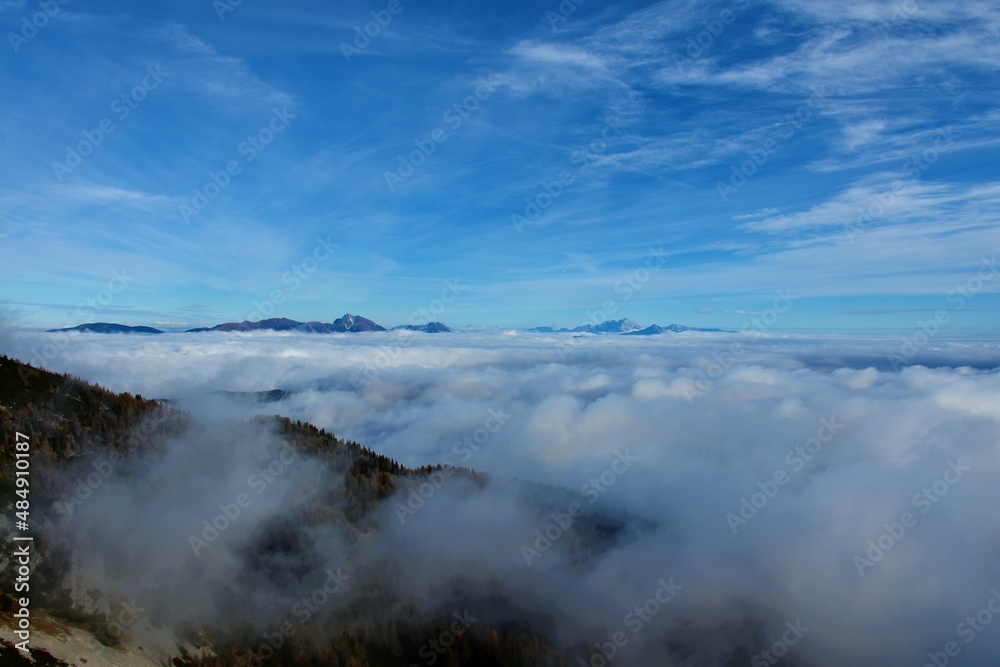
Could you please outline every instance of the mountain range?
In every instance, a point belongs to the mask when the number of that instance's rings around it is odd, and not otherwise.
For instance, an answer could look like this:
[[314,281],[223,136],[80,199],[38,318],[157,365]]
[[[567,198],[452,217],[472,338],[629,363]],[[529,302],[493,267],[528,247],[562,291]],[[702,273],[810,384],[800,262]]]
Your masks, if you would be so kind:
[[451,332],[452,330],[448,327],[438,322],[432,322],[422,325],[401,325],[391,328],[394,330],[402,330],[415,331],[427,333],[438,333]]
[[238,331],[242,332],[263,330],[280,331],[298,331],[314,333],[332,333],[378,331],[385,331],[385,328],[369,319],[348,313],[328,324],[316,321],[302,322],[286,318],[272,318],[254,322],[246,320],[238,323],[233,322],[225,323],[208,328],[199,328],[188,330],[188,333],[208,331]]
[[699,328],[676,324],[671,324],[664,327],[655,324],[641,329],[624,332],[623,335],[655,335],[667,333],[677,333],[690,331],[693,332],[707,332],[718,333],[725,332],[726,330],[715,328]]
[[99,322],[82,324],[74,327],[59,329],[51,329],[47,332],[68,332],[73,331],[87,333],[114,334],[124,334],[128,333],[143,334],[160,334],[164,333],[163,331],[152,327],[142,326],[130,326],[113,323],[105,323]]
[[[286,318],[273,318],[256,321],[229,322],[210,327],[202,327],[186,330],[185,333],[194,333],[214,331],[228,332],[275,331],[293,331],[313,333],[353,333],[375,331],[385,331],[386,328],[365,317],[352,315],[348,313],[330,323],[325,323],[316,321],[302,322]],[[74,327],[48,330],[50,332],[75,332],[110,334],[164,334],[163,330],[145,326],[130,326],[114,323],[99,322],[82,324]],[[428,333],[451,332],[450,328],[439,322],[431,322],[423,325],[401,325],[393,328]]]
[[[376,331],[386,331],[386,328],[365,317],[352,315],[348,313],[330,323],[314,321],[302,322],[286,318],[273,318],[256,321],[229,322],[210,327],[202,327],[186,330],[185,333],[211,332],[293,331],[312,333],[352,333]],[[571,329],[542,326],[529,329],[529,331],[543,333],[588,333],[592,334],[653,335],[686,332],[726,332],[722,329],[691,327],[673,323],[664,327],[655,324],[645,327],[630,319],[624,318],[616,320],[609,320],[596,324],[586,324]],[[145,326],[130,326],[114,323],[99,323],[82,324],[74,327],[47,330],[51,332],[78,332],[108,334],[163,334],[163,330]],[[430,333],[445,333],[453,330],[438,321],[420,325],[399,325],[391,329]]]
[[635,335],[654,335],[668,333],[676,333],[688,331],[695,332],[724,332],[725,330],[713,328],[699,328],[676,324],[671,324],[664,327],[655,324],[645,327],[630,319],[625,318],[616,320],[607,320],[598,324],[586,324],[570,329],[564,328],[536,327],[529,330],[544,333],[581,333]]

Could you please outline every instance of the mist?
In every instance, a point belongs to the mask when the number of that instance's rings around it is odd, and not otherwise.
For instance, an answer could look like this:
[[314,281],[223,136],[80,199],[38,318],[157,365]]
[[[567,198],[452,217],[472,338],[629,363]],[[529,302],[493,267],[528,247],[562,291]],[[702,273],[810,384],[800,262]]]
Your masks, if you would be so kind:
[[[957,337],[686,334],[641,338],[494,331],[433,336],[395,332],[350,335],[266,334],[170,334],[161,336],[33,335],[6,342],[26,362],[51,343],[44,365],[119,390],[167,400],[193,414],[194,427],[158,452],[126,463],[61,519],[60,532],[74,549],[101,556],[103,572],[133,589],[143,578],[180,583],[144,593],[170,622],[270,625],[287,616],[296,599],[322,585],[325,568],[382,562],[394,574],[401,599],[426,613],[456,612],[533,620],[561,646],[572,647],[593,665],[730,664],[842,665],[935,664],[992,665],[1000,649],[1000,630],[991,625],[1000,590],[997,439],[1000,423],[1000,348],[996,342]],[[403,484],[373,517],[378,529],[360,539],[332,526],[309,529],[308,557],[297,563],[247,563],[240,554],[259,532],[339,482],[299,453],[260,491],[249,479],[285,454],[280,439],[253,417],[273,413],[308,422],[412,466],[441,463],[490,473],[488,482],[446,473],[423,484]],[[218,538],[197,550],[190,539],[242,493],[252,501]],[[577,551],[579,531],[608,518],[625,528],[583,558]],[[238,613],[224,604],[227,591],[251,585],[260,589],[257,604]],[[564,489],[543,509],[514,478]],[[455,591],[493,593],[506,604],[479,605]],[[331,609],[357,599],[357,590],[344,585]],[[287,391],[280,400],[260,400],[251,392]]]

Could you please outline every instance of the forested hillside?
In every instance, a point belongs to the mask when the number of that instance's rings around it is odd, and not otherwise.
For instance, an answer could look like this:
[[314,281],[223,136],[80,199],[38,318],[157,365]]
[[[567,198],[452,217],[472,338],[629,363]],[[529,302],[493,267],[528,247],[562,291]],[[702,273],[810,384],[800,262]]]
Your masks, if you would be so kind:
[[[345,441],[312,425],[280,417],[266,417],[242,427],[263,429],[322,469],[317,482],[295,502],[267,521],[237,548],[245,562],[234,581],[211,593],[220,609],[258,610],[260,582],[301,588],[307,582],[322,586],[329,555],[324,542],[333,534],[343,546],[352,594],[343,604],[320,606],[278,641],[271,618],[254,613],[238,614],[215,627],[196,620],[177,624],[167,609],[157,609],[158,595],[172,586],[171,581],[152,581],[145,606],[151,628],[172,624],[179,642],[172,664],[213,667],[252,664],[264,654],[276,665],[328,666],[469,665],[567,665],[571,657],[555,649],[545,615],[526,607],[498,582],[486,590],[458,579],[442,580],[439,598],[420,605],[400,594],[395,553],[377,561],[362,556],[371,537],[379,534],[390,513],[380,506],[393,494],[433,481],[435,489],[445,480],[460,480],[470,490],[486,484],[489,478],[473,471],[430,466],[412,470],[355,442]],[[32,444],[32,525],[37,527],[36,550],[42,555],[33,566],[34,606],[67,627],[85,630],[112,648],[125,646],[128,632],[110,632],[115,593],[87,591],[101,603],[82,604],[67,574],[78,570],[79,547],[72,531],[72,483],[110,454],[123,461],[120,471],[132,470],[126,463],[147,456],[156,457],[171,439],[184,439],[192,427],[192,415],[138,395],[114,393],[72,377],[57,375],[4,357],[0,359],[0,432],[5,454],[0,463],[0,495],[6,514],[12,514],[13,444],[16,431],[28,435]],[[594,549],[607,549],[624,527],[617,518],[599,515],[584,518],[569,530],[561,548],[572,552],[574,562],[585,562]],[[537,506],[540,517],[560,506],[564,492],[554,488],[511,481],[500,482],[509,493]],[[115,560],[115,544],[102,544],[102,559]],[[4,589],[3,610],[13,607],[10,591]],[[461,620],[461,610],[475,609],[474,620]],[[4,655],[15,661],[13,649],[5,642]],[[205,562],[191,557],[193,569]],[[40,665],[49,658],[37,651]],[[134,474],[115,470],[109,476]]]

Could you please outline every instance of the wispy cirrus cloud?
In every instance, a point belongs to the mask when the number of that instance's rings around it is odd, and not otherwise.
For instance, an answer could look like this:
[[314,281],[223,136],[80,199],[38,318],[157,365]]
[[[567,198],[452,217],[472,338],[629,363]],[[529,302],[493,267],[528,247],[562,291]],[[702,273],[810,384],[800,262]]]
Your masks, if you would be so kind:
[[[772,289],[785,269],[827,294],[841,289],[857,298],[870,289],[835,265],[877,255],[887,275],[912,270],[909,259],[886,263],[882,241],[903,244],[899,257],[922,256],[947,224],[953,226],[949,259],[926,263],[925,290],[961,270],[969,247],[991,240],[988,162],[997,145],[996,8],[985,2],[948,5],[920,3],[917,12],[853,2],[695,2],[581,6],[553,27],[542,4],[465,8],[408,5],[352,63],[339,56],[338,45],[371,19],[372,8],[354,4],[328,8],[303,0],[281,10],[243,5],[223,22],[206,8],[175,8],[165,15],[100,8],[54,23],[0,74],[0,86],[15,92],[1,133],[0,168],[12,176],[0,199],[6,220],[58,230],[84,224],[122,249],[159,247],[166,277],[190,273],[213,290],[195,301],[223,300],[235,320],[266,286],[254,269],[269,266],[277,276],[315,236],[341,230],[345,251],[335,283],[355,304],[374,297],[372,312],[409,312],[396,278],[409,275],[414,286],[465,275],[485,286],[486,302],[456,304],[456,317],[505,325],[502,312],[523,323],[519,293],[529,275],[541,296],[530,307],[567,316],[599,297],[600,285],[584,293],[545,271],[567,255],[634,257],[651,245],[668,243],[680,265],[671,269],[676,292],[728,293],[733,300]],[[896,179],[940,130],[953,132],[949,150],[866,228],[864,250],[840,250],[837,221]],[[52,166],[106,117],[116,128],[58,190]],[[169,74],[124,120],[110,106],[138,84],[151,64]],[[212,175],[228,183],[183,230],[176,207],[213,184]],[[572,178],[520,235],[511,222],[560,179]],[[167,308],[193,298],[188,281],[170,279],[148,295]],[[287,106],[297,117],[286,131],[251,152],[247,140],[271,139],[267,123],[273,108]],[[749,161],[751,176],[735,195],[723,199],[718,189]],[[384,175],[417,161],[406,187],[389,193]],[[112,263],[116,253],[74,236],[80,253]],[[491,95],[463,109],[482,76],[493,82]],[[12,236],[5,245],[21,242],[27,258],[39,236]],[[795,116],[819,89],[824,97],[802,120]],[[650,287],[650,300],[671,298],[671,290]],[[559,290],[571,290],[579,300],[568,310]],[[876,281],[875,268],[861,265],[854,273]],[[53,262],[45,275],[73,279]],[[921,205],[940,215],[938,223],[921,218]],[[892,225],[912,225],[911,237],[898,235]],[[393,267],[362,282],[372,266]],[[608,140],[603,135],[611,121],[622,129]],[[619,262],[604,263],[610,285]],[[394,239],[387,248],[365,230]],[[220,176],[234,159],[240,174]],[[292,227],[297,240],[277,240]],[[899,289],[894,278],[880,288]]]
[[[870,176],[863,181],[856,183],[840,194],[808,210],[767,217],[762,220],[744,223],[744,228],[754,231],[781,232],[821,228],[839,228],[846,230],[858,227],[868,229],[890,225],[910,225],[911,232],[919,233],[919,223],[927,224],[927,233],[938,233],[947,229],[958,232],[968,228],[989,225],[993,217],[1000,208],[1000,182],[962,188],[933,181],[906,181],[903,172],[887,172]],[[900,186],[894,191],[893,184]]]

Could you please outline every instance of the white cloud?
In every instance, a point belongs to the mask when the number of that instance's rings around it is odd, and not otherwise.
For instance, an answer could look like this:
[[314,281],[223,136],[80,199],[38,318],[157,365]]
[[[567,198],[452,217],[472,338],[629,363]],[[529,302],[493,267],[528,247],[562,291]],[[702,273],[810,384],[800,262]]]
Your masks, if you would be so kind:
[[[646,599],[659,578],[672,577],[686,588],[673,607],[621,657],[622,665],[647,665],[667,658],[666,638],[677,623],[717,629],[713,636],[755,652],[768,646],[785,621],[800,618],[811,630],[795,654],[815,666],[918,664],[925,652],[954,639],[955,625],[987,600],[994,578],[997,488],[993,481],[1000,467],[995,439],[1000,420],[1000,347],[995,343],[941,336],[907,354],[912,365],[894,372],[889,355],[899,355],[903,337],[687,335],[640,338],[526,334],[457,334],[421,337],[389,333],[351,335],[168,335],[151,337],[71,335],[52,365],[118,389],[177,399],[193,409],[227,414],[279,413],[311,422],[413,465],[443,461],[562,486],[577,494],[624,454],[636,461],[599,496],[608,510],[631,512],[660,527],[600,556],[583,568],[570,568],[554,553],[527,569],[518,550],[538,526],[501,480],[482,489],[456,482],[442,487],[421,512],[401,527],[387,506],[381,538],[365,543],[369,556],[386,558],[406,546],[402,566],[408,594],[429,601],[452,575],[476,581],[500,580],[526,604],[555,617],[567,641],[600,642],[627,610]],[[914,514],[917,523],[859,575],[857,560],[905,510]],[[924,512],[919,496],[959,460],[970,469]],[[261,391],[278,388],[295,392],[280,402],[263,404],[208,396],[212,390]],[[731,518],[753,493],[766,500],[733,534]],[[976,640],[982,656],[1000,651],[998,635],[985,633]],[[755,632],[737,631],[741,619],[756,618]],[[768,486],[779,470],[788,477],[780,486]],[[5,343],[31,347],[41,341],[24,339]],[[354,386],[367,367],[371,383]]]
[[167,70],[168,74],[181,84],[195,89],[199,93],[218,100],[223,100],[240,105],[238,109],[269,109],[275,106],[294,104],[295,97],[260,79],[251,69],[245,59],[222,54],[215,47],[190,32],[185,26],[178,24],[165,24],[148,31],[149,38],[163,43],[174,52]]
[[963,227],[979,225],[987,221],[1000,203],[1000,183],[991,183],[962,188],[953,185],[915,179],[913,175],[920,167],[910,160],[906,172],[889,172],[872,174],[834,197],[805,211],[779,215],[744,224],[746,230],[779,232],[797,229],[852,226],[858,223],[859,215],[864,219],[862,227],[937,222],[949,218],[949,228],[957,232]]
[[843,129],[845,149],[849,151],[855,151],[870,144],[878,138],[881,133],[885,130],[887,124],[884,120],[876,119],[872,119],[848,126]]
[[[281,413],[314,423],[414,465],[448,460],[492,472],[580,489],[626,451],[639,462],[601,496],[608,506],[635,513],[660,525],[661,531],[603,556],[583,573],[571,574],[557,557],[539,563],[545,584],[520,567],[519,540],[530,539],[534,524],[500,486],[478,491],[448,485],[411,524],[391,529],[367,547],[384,555],[406,543],[411,594],[429,598],[441,576],[501,577],[535,604],[549,608],[571,637],[589,638],[583,627],[609,626],[660,577],[673,576],[687,591],[658,629],[643,636],[622,664],[643,665],[664,651],[660,632],[686,615],[697,623],[729,623],[742,604],[765,620],[761,642],[786,619],[800,618],[812,629],[796,654],[816,665],[873,665],[919,661],[926,650],[952,639],[955,627],[992,587],[992,535],[1000,525],[987,509],[999,499],[991,481],[1000,466],[994,438],[1000,422],[1000,352],[995,343],[957,345],[943,338],[921,348],[912,361],[927,364],[892,372],[888,355],[898,352],[899,338],[679,336],[645,339],[527,335],[456,334],[422,338],[389,333],[346,336],[264,335],[71,336],[56,366],[113,387],[222,410],[226,400],[204,398],[211,389],[253,391],[283,388],[296,392],[278,404],[229,403],[224,411]],[[860,577],[854,558],[906,509],[918,516],[918,524]],[[780,470],[791,478],[734,535],[726,518]],[[959,457],[972,471],[923,515],[912,497],[936,481]],[[455,445],[483,430],[492,409],[504,421],[473,450],[457,450]],[[355,390],[351,380],[372,363],[377,370],[372,383]],[[1000,649],[1000,640],[985,633],[978,641],[983,652]],[[607,606],[582,607],[572,601],[602,596]],[[824,442],[811,456],[801,448],[820,436]],[[448,537],[437,534],[441,512],[448,516]],[[691,383],[704,383],[704,392],[689,402]]]
[[580,48],[555,44],[526,41],[518,44],[510,51],[514,54],[526,60],[548,66],[563,66],[568,65],[597,70],[604,69],[605,63],[601,58]]

